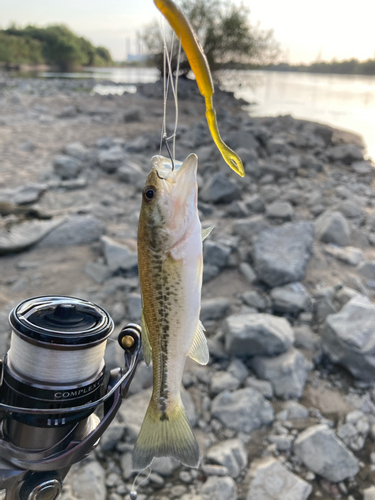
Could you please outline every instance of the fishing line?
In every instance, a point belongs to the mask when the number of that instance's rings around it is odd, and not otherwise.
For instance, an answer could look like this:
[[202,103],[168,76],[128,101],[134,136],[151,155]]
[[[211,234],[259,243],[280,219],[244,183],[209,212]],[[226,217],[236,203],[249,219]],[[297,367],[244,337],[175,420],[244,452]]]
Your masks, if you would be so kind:
[[[148,480],[152,470],[152,466],[150,464],[147,468],[142,471],[138,472],[138,473],[134,479],[132,487],[132,489],[129,494],[130,498],[130,500],[136,500],[138,495],[137,490],[141,485],[143,483]],[[142,479],[138,484],[137,487],[135,486],[138,478],[142,472],[143,473],[146,469],[149,469],[147,476]]]

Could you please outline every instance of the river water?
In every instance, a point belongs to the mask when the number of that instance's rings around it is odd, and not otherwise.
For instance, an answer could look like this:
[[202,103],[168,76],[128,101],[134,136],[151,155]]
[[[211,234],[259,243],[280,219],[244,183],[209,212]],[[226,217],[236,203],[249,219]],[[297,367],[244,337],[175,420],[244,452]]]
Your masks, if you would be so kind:
[[[364,138],[369,156],[375,159],[375,76],[349,75],[327,75],[303,73],[274,72],[262,71],[239,71],[230,70],[219,72],[220,83],[224,89],[234,91],[236,97],[241,97],[252,104],[246,108],[252,116],[273,116],[289,114],[296,118],[315,121],[358,133]],[[95,90],[100,93],[119,93],[136,91],[134,84],[138,82],[152,82],[158,78],[158,71],[152,68],[94,68],[82,73],[65,74],[45,73],[39,75],[45,77],[59,76],[72,77],[90,77],[111,80],[117,84],[112,87],[98,85]]]

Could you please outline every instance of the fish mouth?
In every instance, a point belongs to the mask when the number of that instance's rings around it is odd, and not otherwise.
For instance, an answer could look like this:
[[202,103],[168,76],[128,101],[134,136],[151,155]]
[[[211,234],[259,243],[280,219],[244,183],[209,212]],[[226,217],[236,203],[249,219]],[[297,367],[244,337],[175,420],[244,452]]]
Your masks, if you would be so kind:
[[171,159],[158,155],[153,156],[151,160],[154,171],[159,179],[173,184],[177,183],[180,184],[182,178],[184,183],[187,182],[189,186],[196,181],[196,176],[198,161],[197,156],[193,153],[186,158],[184,162],[175,161],[172,163]]

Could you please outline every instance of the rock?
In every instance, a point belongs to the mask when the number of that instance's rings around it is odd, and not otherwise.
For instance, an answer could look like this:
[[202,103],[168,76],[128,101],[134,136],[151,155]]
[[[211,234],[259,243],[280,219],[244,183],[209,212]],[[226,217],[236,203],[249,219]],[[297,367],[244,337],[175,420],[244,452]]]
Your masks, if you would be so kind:
[[65,154],[76,159],[80,161],[84,161],[88,158],[89,152],[88,150],[82,143],[78,142],[68,144],[65,148]]
[[325,249],[328,254],[349,265],[356,266],[365,259],[362,250],[358,248],[349,246],[342,248],[335,245],[329,244],[331,245],[327,245]]
[[270,139],[267,144],[267,148],[270,155],[280,154],[284,155],[288,155],[290,152],[290,148],[283,137],[281,137],[275,136]]
[[368,298],[362,295],[355,296],[343,307],[339,313],[329,315],[326,320],[323,331],[323,349],[329,356],[332,362],[342,365],[346,368],[357,378],[361,380],[372,381],[375,375],[374,357],[375,353],[375,330],[373,327],[375,320],[375,307]]
[[82,165],[80,161],[76,159],[69,156],[63,155],[59,155],[54,158],[53,165],[54,170],[55,174],[59,176],[62,179],[75,179],[80,173],[82,169]]
[[345,201],[339,204],[337,208],[338,211],[342,213],[345,217],[350,218],[354,218],[358,217],[362,214],[362,210],[360,206],[356,203],[354,201],[346,200]]
[[114,272],[121,270],[128,272],[133,274],[137,272],[138,261],[136,253],[132,252],[124,245],[123,245],[109,237],[103,235],[100,240],[101,240],[103,252],[105,259],[106,263],[111,271]]
[[275,357],[256,356],[251,360],[252,367],[258,376],[271,382],[276,396],[284,398],[301,398],[307,378],[309,365],[307,361],[300,351],[292,348],[285,353]]
[[375,261],[373,260],[371,261],[366,261],[359,265],[357,271],[365,278],[370,280],[374,280],[375,278]]
[[260,195],[263,200],[267,203],[271,203],[275,201],[280,195],[281,193],[280,189],[276,186],[272,185],[269,185],[261,187],[260,191]]
[[231,392],[222,392],[212,401],[211,414],[230,429],[247,433],[264,425],[270,424],[273,420],[274,416],[272,406],[263,397],[258,391],[250,388],[246,388]]
[[308,483],[289,471],[274,458],[267,458],[252,466],[250,473],[253,478],[251,482],[247,497],[247,500],[266,500],[270,499],[285,500],[307,500],[312,490],[312,486]]
[[265,380],[259,380],[255,378],[251,377],[246,378],[245,387],[249,387],[254,389],[261,393],[266,399],[272,399],[274,395],[273,392],[273,388],[271,383]]
[[88,498],[92,500],[105,500],[107,493],[105,483],[105,471],[101,465],[96,461],[92,461],[82,466],[75,466],[71,471],[67,478],[66,483],[70,485],[72,490],[73,498],[84,500]]
[[39,244],[39,248],[48,248],[91,244],[98,240],[107,231],[104,223],[93,217],[80,215],[73,215],[68,217],[65,221],[51,231]]
[[276,445],[277,450],[280,452],[290,452],[294,439],[294,435],[274,435],[270,434],[267,438],[270,443]]
[[253,290],[252,290],[245,292],[242,294],[242,298],[245,303],[246,304],[251,307],[253,307],[259,310],[265,310],[269,305],[267,300],[261,295],[257,292]]
[[35,183],[31,183],[24,186],[17,188],[13,193],[10,201],[18,205],[29,204],[36,203],[40,198],[43,193],[47,190],[47,186],[44,184]]
[[128,108],[124,113],[124,119],[125,123],[129,123],[140,122],[142,113],[142,108],[141,108],[137,106],[135,106]]
[[297,438],[294,443],[294,452],[302,461],[308,469],[317,474],[332,482],[339,482],[356,475],[359,470],[358,460],[356,458],[336,436],[334,432],[325,425],[314,425],[302,432]]
[[237,478],[241,472],[247,465],[247,452],[242,441],[238,439],[231,439],[219,443],[211,447],[206,454],[206,460],[210,463],[216,464],[224,466],[228,469],[229,475],[233,478]]
[[154,459],[152,463],[152,471],[164,477],[168,477],[172,475],[176,469],[180,468],[180,463],[176,460],[170,457],[159,457]]
[[249,216],[249,211],[246,206],[244,202],[242,201],[234,200],[228,207],[226,211],[227,216],[235,218],[243,218]]
[[236,378],[241,382],[245,380],[248,375],[248,370],[246,366],[240,359],[236,358],[228,365],[227,372],[234,376]]
[[239,271],[250,284],[254,283],[257,279],[257,277],[252,268],[247,262],[242,262],[239,267]]
[[372,486],[363,490],[363,500],[375,500],[375,486]]
[[308,325],[294,326],[295,339],[294,346],[297,348],[305,350],[314,352],[318,350],[319,346],[320,346],[321,340],[320,336],[313,332]]
[[201,493],[204,500],[237,500],[237,490],[236,485],[234,481],[231,477],[220,477],[210,476],[203,485],[200,490],[200,494]]
[[215,395],[221,392],[226,391],[232,391],[238,389],[240,383],[238,379],[229,373],[224,371],[220,371],[213,374],[211,380],[210,389],[212,394]]
[[374,173],[374,168],[371,163],[364,161],[357,161],[359,162],[354,162],[351,166],[352,170],[357,173],[360,174],[369,174]]
[[108,173],[112,173],[118,170],[118,169],[123,163],[125,159],[125,154],[123,150],[120,146],[113,146],[106,150],[100,151],[98,158],[98,162],[100,166],[104,171]]
[[101,449],[105,452],[113,450],[118,442],[122,439],[125,429],[124,425],[116,422],[112,422],[112,423],[101,437],[100,444]]
[[231,252],[231,248],[229,246],[210,240],[206,240],[204,243],[203,256],[205,264],[215,265],[221,268],[225,267],[227,264],[229,256]]
[[223,330],[225,337],[225,344],[228,354],[244,356],[260,354],[269,355],[279,354],[285,352],[292,344],[294,340],[294,333],[287,320],[264,313],[257,314],[246,314],[229,316],[223,323]]
[[370,430],[369,422],[365,414],[362,411],[356,410],[351,412],[346,416],[345,423],[340,423],[337,430],[337,434],[340,439],[344,442],[346,446],[355,451],[362,449],[365,443],[366,438]]
[[288,202],[282,202],[276,201],[266,207],[266,214],[268,218],[273,219],[279,219],[283,221],[290,221],[294,212],[292,205]]
[[34,151],[36,147],[34,142],[30,139],[26,140],[19,144],[18,149],[18,150],[26,152],[32,152]]
[[225,297],[217,297],[219,298],[206,299],[202,301],[201,306],[200,318],[203,324],[209,320],[216,320],[220,319],[225,316],[226,313],[230,307],[230,301]]
[[339,212],[326,211],[320,215],[314,224],[317,239],[327,243],[332,243],[344,247],[349,245],[350,241],[350,230],[347,222],[344,216]]
[[258,194],[255,194],[245,199],[245,205],[250,212],[255,213],[263,213],[265,210],[265,206],[263,201]]
[[251,241],[253,237],[268,227],[268,225],[266,221],[262,215],[258,215],[245,219],[241,219],[234,222],[232,230],[234,234],[239,236],[246,241]]
[[283,410],[286,411],[286,420],[305,419],[309,417],[309,410],[304,406],[295,401],[287,401],[283,406]]
[[296,315],[303,311],[310,311],[312,304],[311,299],[303,285],[299,282],[295,283],[291,283],[282,287],[277,287],[272,289],[270,295],[274,312],[279,313],[284,313]]
[[306,222],[286,223],[279,227],[267,229],[260,233],[254,243],[252,251],[253,255],[254,269],[259,279],[271,287],[282,285],[289,283],[303,280],[307,264],[312,254],[313,238],[313,226],[311,222]]
[[60,219],[45,221],[30,221],[11,226],[11,229],[0,229],[0,255],[3,255],[20,252],[29,248],[47,237],[49,233],[53,232],[57,228],[64,223],[66,219],[62,218]]
[[86,266],[85,267],[85,272],[97,283],[101,284],[105,282],[113,273],[109,268],[109,267],[105,265],[98,262],[88,262]]
[[241,191],[238,186],[238,185],[233,182],[228,180],[227,177],[220,173],[216,173],[210,180],[204,188],[200,194],[200,198],[206,202],[217,203],[229,203],[235,200],[241,199]]
[[144,182],[145,178],[144,174],[141,168],[136,164],[127,160],[126,165],[122,166],[118,169],[118,179],[122,182],[130,184],[134,186],[138,186],[143,187]]
[[211,280],[217,276],[220,272],[220,270],[218,266],[209,264],[205,264],[203,268],[203,283],[205,283]]
[[63,107],[63,108],[61,112],[58,116],[60,118],[72,118],[76,117],[78,113],[77,108],[75,105],[70,105]]
[[340,162],[348,165],[354,162],[361,161],[363,160],[363,153],[358,147],[353,144],[343,144],[334,147],[329,150],[328,156],[332,161],[336,162]]
[[137,321],[141,319],[142,313],[142,304],[141,295],[137,293],[129,293],[126,305],[127,315],[129,320],[132,321]]

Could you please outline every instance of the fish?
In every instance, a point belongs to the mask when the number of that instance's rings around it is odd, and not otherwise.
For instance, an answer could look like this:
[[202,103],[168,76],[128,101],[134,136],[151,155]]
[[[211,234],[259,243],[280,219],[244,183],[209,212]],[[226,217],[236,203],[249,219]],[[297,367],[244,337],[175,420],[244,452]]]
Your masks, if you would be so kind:
[[200,312],[203,263],[202,242],[213,228],[202,230],[197,207],[197,175],[198,157],[191,153],[181,164],[158,155],[152,158],[152,169],[146,180],[143,192],[138,231],[138,260],[142,302],[142,348],[146,364],[153,363],[153,392],[132,456],[134,470],[143,470],[151,463],[154,457],[170,456],[191,467],[198,467],[200,457],[199,448],[182,403],[180,394],[183,371],[187,355],[204,366],[210,359],[203,326],[199,319]]
[[222,139],[219,131],[216,116],[216,112],[213,103],[214,86],[211,73],[208,62],[197,36],[190,24],[182,12],[172,0],[154,0],[154,3],[167,20],[179,39],[195,76],[200,93],[205,98],[206,112],[206,117],[211,135],[225,162],[241,177],[245,177],[245,170],[241,159]]

